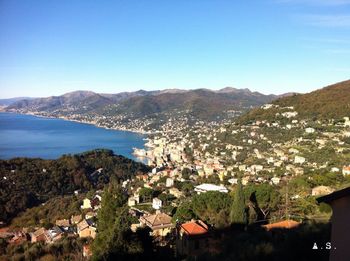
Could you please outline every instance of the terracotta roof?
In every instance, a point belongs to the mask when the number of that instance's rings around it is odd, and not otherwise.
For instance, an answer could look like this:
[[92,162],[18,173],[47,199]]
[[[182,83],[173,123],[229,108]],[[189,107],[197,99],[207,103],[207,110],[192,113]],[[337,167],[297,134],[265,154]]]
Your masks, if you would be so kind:
[[195,235],[204,234],[208,232],[208,228],[203,222],[197,221],[188,222],[181,225],[181,227],[185,232],[186,234],[191,235]]
[[62,219],[60,220],[56,220],[56,222],[55,222],[57,226],[62,226],[66,227],[70,226],[70,220],[66,219]]
[[143,217],[143,218],[148,226],[152,227],[168,225],[171,224],[171,217],[168,215],[164,213],[157,213],[157,214],[146,216]]
[[300,223],[293,220],[285,220],[280,222],[268,224],[267,225],[263,225],[267,230],[276,229],[290,229],[296,227],[300,225]]
[[89,224],[88,223],[85,219],[83,220],[79,223],[77,225],[78,231],[81,231],[88,227],[89,227]]
[[8,232],[9,228],[10,227],[2,227],[4,228],[0,228],[0,233],[4,232]]
[[45,228],[39,228],[39,229],[33,232],[33,235],[37,237],[43,234],[46,234],[47,232]]

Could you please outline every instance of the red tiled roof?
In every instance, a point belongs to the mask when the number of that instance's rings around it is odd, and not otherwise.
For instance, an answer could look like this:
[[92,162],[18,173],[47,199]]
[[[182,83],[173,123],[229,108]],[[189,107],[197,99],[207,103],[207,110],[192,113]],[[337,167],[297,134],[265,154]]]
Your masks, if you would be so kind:
[[182,224],[181,227],[186,233],[186,234],[191,235],[195,235],[204,234],[208,232],[208,229],[206,225],[199,222],[189,222]]
[[300,223],[293,220],[285,220],[280,222],[264,225],[262,226],[264,227],[268,230],[275,229],[290,229],[296,227],[300,225]]

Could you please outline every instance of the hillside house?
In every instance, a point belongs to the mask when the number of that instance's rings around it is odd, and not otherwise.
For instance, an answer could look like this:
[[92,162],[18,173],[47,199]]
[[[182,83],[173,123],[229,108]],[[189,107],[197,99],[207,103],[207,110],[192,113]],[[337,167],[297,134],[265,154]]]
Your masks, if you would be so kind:
[[333,209],[331,221],[332,225],[331,238],[330,261],[346,261],[350,260],[350,250],[349,246],[350,238],[350,228],[349,224],[350,216],[350,187],[346,188],[321,197],[316,200],[320,203],[323,202],[329,204]]
[[350,126],[350,122],[349,117],[344,117],[344,126],[349,127]]
[[46,242],[48,239],[47,230],[44,228],[39,228],[39,229],[30,234],[31,238],[31,242],[33,243],[40,242]]
[[271,182],[272,184],[277,185],[280,183],[281,178],[274,176],[276,177],[271,178]]
[[68,219],[62,219],[60,220],[56,220],[55,224],[58,226],[63,227],[69,227],[70,225],[70,220]]
[[342,170],[342,174],[345,176],[350,175],[350,166],[344,166]]
[[193,221],[185,223],[181,225],[177,228],[176,248],[178,255],[197,256],[203,253],[207,250],[208,244],[208,227],[203,221],[199,220],[197,221]]
[[92,208],[91,204],[91,200],[87,198],[86,197],[83,201],[83,203],[81,207],[83,209],[88,209]]
[[313,128],[306,128],[305,131],[306,133],[310,134],[315,132],[315,129]]
[[179,190],[180,189],[174,188],[170,188],[169,190],[169,194],[170,194],[176,197],[176,198],[180,198],[180,197],[184,196],[184,193]]
[[22,232],[14,232],[13,237],[7,242],[10,244],[16,245],[20,245],[22,244],[28,240],[27,235],[26,233]]
[[311,193],[313,197],[314,196],[319,196],[329,194],[333,192],[335,190],[333,189],[328,186],[318,186],[314,188],[313,188]]
[[174,186],[174,179],[170,178],[167,178],[166,181],[166,187],[169,187],[167,188]]
[[45,242],[50,243],[51,243],[56,241],[62,238],[62,236],[64,232],[65,231],[58,226],[54,226],[54,227],[48,230],[47,231],[47,241]]
[[128,206],[131,207],[136,205],[137,203],[136,199],[133,197],[129,197],[128,200]]
[[151,235],[155,237],[164,237],[169,234],[172,230],[174,226],[171,221],[171,217],[168,215],[164,213],[155,213],[157,214],[143,216],[140,218],[140,222],[143,226],[147,226],[152,230]]
[[210,191],[216,191],[224,193],[227,193],[228,191],[228,189],[227,188],[223,186],[219,186],[212,184],[205,183],[197,186],[196,186],[194,190],[198,193],[196,194],[204,193]]
[[244,176],[242,179],[242,185],[244,185],[244,186],[248,184],[250,180],[250,177],[248,176]]
[[71,224],[78,224],[82,219],[82,215],[72,215],[70,220],[71,222]]
[[295,156],[294,163],[297,164],[302,164],[307,160],[303,157],[299,156]]
[[162,206],[162,202],[161,200],[157,198],[153,198],[152,202],[152,206],[154,209],[159,210]]
[[86,237],[90,237],[94,239],[96,235],[96,228],[92,221],[84,219],[84,220],[77,224],[77,232],[79,236],[79,237],[83,238]]
[[83,209],[93,209],[95,210],[99,208],[100,206],[101,200],[101,196],[97,195],[95,195],[91,200],[87,198],[86,197],[83,201],[83,203],[81,207]]

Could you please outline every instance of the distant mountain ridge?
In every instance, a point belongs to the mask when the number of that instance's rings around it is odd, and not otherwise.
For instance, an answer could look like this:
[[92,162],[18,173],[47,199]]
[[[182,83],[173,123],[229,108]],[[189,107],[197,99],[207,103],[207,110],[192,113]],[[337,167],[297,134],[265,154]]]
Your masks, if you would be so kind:
[[53,96],[45,98],[41,98],[26,100],[28,99],[18,101],[8,106],[7,109],[11,110],[14,109],[25,109],[33,111],[52,111],[60,109],[75,108],[83,108],[84,111],[88,111],[92,110],[97,107],[104,106],[114,103],[112,100],[99,94],[89,91],[75,91],[59,96]]
[[0,106],[8,106],[18,101],[25,100],[29,100],[34,99],[36,98],[28,97],[13,97],[15,98],[0,99]]
[[238,110],[245,109],[263,104],[277,98],[277,96],[271,95],[265,95],[258,93],[247,92],[243,91],[235,92],[236,91],[226,92],[214,91],[203,89],[194,90],[179,92],[161,92],[155,95],[149,95],[134,97],[121,102],[116,110],[118,112],[133,112],[134,115],[143,116],[150,114],[165,112],[169,112],[176,110],[187,110],[192,111],[192,115],[200,118],[201,119],[211,119],[217,117],[225,110]]
[[169,89],[150,91],[140,90],[133,92],[122,92],[113,94],[105,93],[96,93],[92,91],[79,90],[77,91],[69,92],[59,96],[53,96],[36,98],[26,97],[18,97],[6,99],[0,99],[0,104],[5,105],[13,105],[13,108],[17,107],[34,105],[46,102],[53,103],[53,106],[59,105],[70,104],[83,101],[85,99],[90,97],[97,96],[103,97],[115,102],[130,98],[135,97],[165,94],[172,94],[197,92],[201,90],[214,93],[225,93],[248,94],[256,94],[259,96],[267,96],[275,98],[280,97],[277,95],[265,95],[258,92],[252,92],[248,89],[239,89],[231,87],[227,87],[218,90],[202,89],[187,90],[177,89]]
[[44,98],[28,99],[16,101],[4,109],[11,112],[43,114],[43,115],[59,117],[73,117],[77,118],[77,114],[90,120],[97,116],[104,117],[115,118],[109,121],[108,126],[112,126],[116,118],[123,124],[129,124],[129,121],[139,120],[146,121],[148,125],[152,125],[156,128],[161,124],[173,117],[181,118],[188,117],[192,123],[197,120],[214,121],[228,119],[254,107],[257,107],[274,100],[281,96],[273,95],[265,95],[258,92],[252,92],[248,89],[239,89],[228,87],[219,90],[199,89],[192,90],[170,89],[151,91],[140,90],[135,92],[124,92],[113,94],[96,93],[89,91],[75,91],[59,96],[53,96]]

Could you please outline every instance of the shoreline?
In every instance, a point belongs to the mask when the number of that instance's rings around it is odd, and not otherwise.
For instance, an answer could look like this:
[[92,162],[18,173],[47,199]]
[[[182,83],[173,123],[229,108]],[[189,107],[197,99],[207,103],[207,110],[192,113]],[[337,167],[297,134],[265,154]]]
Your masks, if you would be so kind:
[[75,119],[70,119],[66,117],[60,117],[50,116],[32,113],[28,112],[29,113],[23,113],[15,111],[14,112],[10,111],[0,111],[0,113],[10,113],[22,115],[28,115],[41,118],[54,119],[59,119],[67,121],[74,122],[82,124],[88,124],[94,126],[98,128],[102,128],[107,130],[111,130],[122,131],[130,132],[138,134],[146,135],[146,136],[154,134],[159,132],[154,132],[142,131],[131,129],[111,128],[99,125],[95,123],[91,122],[84,121],[80,121]]
[[[69,122],[74,122],[76,123],[89,125],[98,128],[108,130],[124,132],[128,132],[131,134],[135,134],[139,136],[142,141],[142,146],[138,148],[132,147],[131,146],[129,155],[118,153],[114,155],[120,155],[127,158],[147,165],[148,157],[141,157],[141,155],[135,155],[135,149],[141,150],[145,148],[145,143],[149,140],[149,136],[150,132],[144,132],[133,130],[111,128],[100,126],[94,123],[90,122],[81,121],[64,117],[57,117],[53,116],[43,115],[32,113],[22,113],[14,111],[5,111],[1,110],[0,113],[3,114],[8,114],[10,118],[12,115],[23,115],[32,116],[37,118],[52,119],[57,119]],[[71,155],[82,153],[86,151],[80,152],[74,152],[64,153],[58,156],[51,157],[33,156],[19,156],[1,157],[0,160],[10,160],[16,158],[39,158],[47,160],[55,160],[65,154],[73,154]],[[113,149],[113,153],[117,153],[114,151]]]

